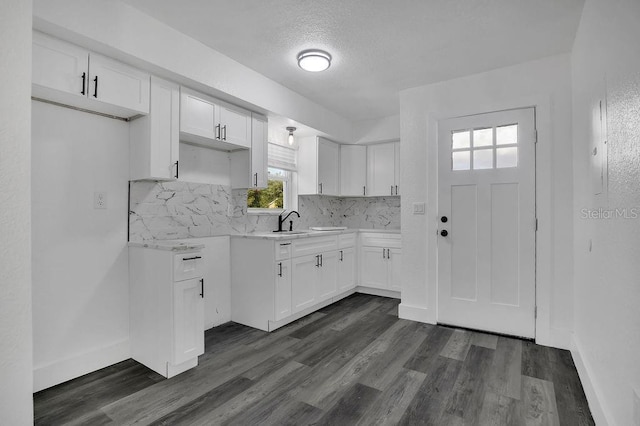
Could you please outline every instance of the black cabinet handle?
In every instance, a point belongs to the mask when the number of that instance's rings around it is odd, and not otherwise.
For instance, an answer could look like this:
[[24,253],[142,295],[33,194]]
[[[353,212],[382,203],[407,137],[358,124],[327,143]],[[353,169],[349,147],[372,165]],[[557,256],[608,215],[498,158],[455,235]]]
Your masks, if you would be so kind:
[[203,258],[200,256],[193,256],[195,257],[183,258],[183,261],[195,260]]
[[95,84],[94,91],[94,98],[97,98],[98,92],[98,77],[97,75],[94,79]]
[[85,90],[86,84],[86,72],[83,72],[82,75],[82,87],[81,94],[84,95],[86,94]]
[[255,180],[254,186],[257,187],[258,185],[258,173],[254,173],[254,182]]
[[318,255],[314,256],[316,257],[316,265],[314,266],[319,267],[320,265],[320,256]]
[[386,250],[387,249],[383,248],[383,259],[387,258],[386,257]]
[[281,261],[278,265],[279,267],[279,271],[278,276],[282,277],[283,276],[282,267],[282,263]]
[[398,195],[398,187],[399,186],[395,185],[395,195]]
[[219,140],[220,140],[221,128],[220,130],[221,126],[219,123],[215,128],[215,138]]
[[387,259],[390,259],[390,250],[391,249],[387,248]]
[[366,186],[363,186],[363,196],[367,195],[366,194]]
[[226,141],[227,137],[227,127],[226,125],[222,127],[223,134],[222,139],[222,140]]
[[323,192],[323,184],[321,183],[319,183],[319,193],[322,194]]
[[394,192],[394,187],[392,184],[390,188],[391,188],[391,195],[394,195],[393,190]]
[[280,246],[287,246],[292,244],[289,242],[287,243],[280,243]]
[[323,256],[322,254],[318,255],[320,256],[320,265],[322,268],[323,264]]
[[179,161],[176,161],[175,163],[176,169],[175,178],[178,179],[179,177]]
[[341,249],[340,251],[340,261],[344,261],[343,255],[343,251]]
[[201,285],[201,291],[200,295],[203,299],[204,297],[204,281],[203,277],[200,281]]

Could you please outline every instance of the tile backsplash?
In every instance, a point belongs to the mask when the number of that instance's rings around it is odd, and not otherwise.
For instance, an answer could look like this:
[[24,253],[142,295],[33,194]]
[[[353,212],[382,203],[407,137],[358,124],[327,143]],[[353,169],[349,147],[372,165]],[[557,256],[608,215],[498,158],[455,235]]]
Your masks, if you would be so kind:
[[[277,216],[247,214],[246,190],[231,190],[230,186],[181,182],[134,181],[130,185],[129,236],[131,241],[159,240],[226,235],[256,231],[269,231],[277,228]],[[301,217],[292,216],[294,229],[306,229],[312,226],[346,226],[350,228],[383,229],[400,229],[400,197],[386,197],[348,198],[324,196],[299,196],[298,210]]]

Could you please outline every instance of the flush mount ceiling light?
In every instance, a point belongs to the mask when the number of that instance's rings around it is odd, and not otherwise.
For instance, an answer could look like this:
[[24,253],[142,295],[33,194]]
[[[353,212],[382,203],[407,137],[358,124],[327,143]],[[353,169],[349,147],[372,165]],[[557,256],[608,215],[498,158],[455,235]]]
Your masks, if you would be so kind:
[[324,51],[315,49],[306,50],[299,53],[297,58],[299,67],[306,71],[315,72],[319,72],[328,69],[331,63],[332,58],[330,54]]
[[286,130],[289,132],[288,137],[288,143],[289,145],[293,145],[294,143],[294,138],[293,133],[296,129],[296,127],[286,127]]

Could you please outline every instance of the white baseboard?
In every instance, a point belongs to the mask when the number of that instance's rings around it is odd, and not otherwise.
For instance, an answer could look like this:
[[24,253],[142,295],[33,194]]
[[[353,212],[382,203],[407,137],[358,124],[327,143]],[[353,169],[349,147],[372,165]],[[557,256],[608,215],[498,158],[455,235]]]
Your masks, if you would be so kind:
[[130,358],[130,347],[129,340],[127,339],[112,344],[108,346],[99,348],[89,352],[42,366],[34,368],[34,392],[42,390],[95,371]]
[[603,404],[604,400],[595,382],[592,372],[587,359],[582,356],[582,347],[575,335],[572,340],[571,351],[575,365],[585,393],[591,413],[596,425],[601,426],[606,426],[615,424],[605,408]]
[[535,340],[536,344],[562,349],[571,350],[573,339],[573,335],[572,331],[566,329],[550,328],[547,330],[543,330],[537,329]]
[[434,314],[430,310],[426,308],[413,306],[402,303],[399,306],[399,318],[404,319],[425,323],[432,324],[436,324],[436,319]]
[[397,291],[367,287],[363,286],[357,286],[355,290],[356,292],[366,294],[378,296],[385,297],[400,299],[401,294]]

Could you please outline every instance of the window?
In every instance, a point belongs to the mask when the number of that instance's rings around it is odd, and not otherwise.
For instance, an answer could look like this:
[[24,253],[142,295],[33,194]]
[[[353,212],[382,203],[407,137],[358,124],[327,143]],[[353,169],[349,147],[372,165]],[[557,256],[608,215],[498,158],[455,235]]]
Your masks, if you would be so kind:
[[257,213],[279,212],[283,209],[288,209],[297,208],[295,184],[296,162],[296,151],[284,146],[268,143],[268,183],[266,188],[262,189],[249,189],[247,195],[247,206],[250,212]]
[[511,124],[502,126],[455,131],[452,134],[452,170],[475,170],[518,167],[518,124]]

